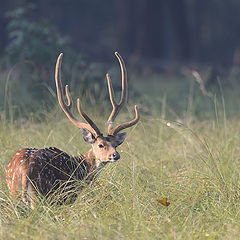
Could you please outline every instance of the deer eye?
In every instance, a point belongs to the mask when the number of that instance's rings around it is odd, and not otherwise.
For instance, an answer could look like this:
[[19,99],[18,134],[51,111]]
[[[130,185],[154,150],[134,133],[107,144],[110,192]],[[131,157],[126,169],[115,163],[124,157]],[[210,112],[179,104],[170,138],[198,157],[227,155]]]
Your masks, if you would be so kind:
[[99,148],[103,148],[105,146],[103,144],[99,144],[98,146]]

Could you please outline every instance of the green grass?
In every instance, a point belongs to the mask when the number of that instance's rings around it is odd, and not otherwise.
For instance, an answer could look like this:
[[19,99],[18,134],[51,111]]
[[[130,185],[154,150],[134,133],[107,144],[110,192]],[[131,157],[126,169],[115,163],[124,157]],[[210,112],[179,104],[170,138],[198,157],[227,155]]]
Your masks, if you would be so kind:
[[[5,179],[4,169],[17,149],[24,147],[42,147],[54,145],[72,154],[83,153],[88,150],[88,146],[82,141],[80,132],[65,119],[61,120],[62,115],[59,109],[58,114],[51,114],[48,120],[38,124],[28,121],[16,127],[6,124],[1,128],[0,161],[1,165],[0,222],[0,239],[7,239],[217,239],[238,239],[240,235],[239,217],[240,213],[239,192],[239,134],[240,125],[237,120],[227,121],[227,128],[217,127],[215,121],[196,122],[187,126],[172,122],[168,123],[158,118],[144,117],[136,127],[128,131],[128,136],[124,144],[120,146],[121,158],[116,164],[112,164],[106,167],[96,182],[79,193],[77,200],[74,204],[53,207],[41,203],[34,211],[18,206],[8,195]],[[167,207],[158,204],[156,200],[167,197],[171,204]]]
[[[156,87],[150,88],[148,83],[139,83],[136,87],[140,94],[134,97],[131,103],[141,102],[142,106],[141,119],[137,126],[127,130],[128,134],[124,143],[118,148],[121,154],[121,158],[116,164],[110,164],[105,168],[96,182],[79,193],[77,199],[73,204],[58,206],[50,206],[45,203],[39,203],[37,208],[32,211],[22,204],[13,200],[9,196],[5,180],[5,168],[16,150],[25,147],[32,147],[43,148],[47,146],[55,146],[73,155],[86,152],[89,147],[82,139],[80,130],[76,129],[67,119],[58,106],[49,112],[40,107],[36,114],[31,114],[27,117],[15,119],[13,114],[6,119],[6,108],[17,108],[10,104],[3,109],[0,125],[0,239],[137,239],[240,239],[239,219],[240,215],[240,196],[239,173],[240,159],[239,155],[240,125],[238,118],[229,117],[232,102],[236,102],[238,98],[218,98],[218,104],[202,97],[195,85],[190,81],[185,79],[184,83],[160,84],[158,93]],[[85,108],[90,115],[97,119],[97,124],[104,130],[107,114],[90,107],[84,102]],[[158,200],[165,197],[169,198],[170,203],[168,207],[159,204]],[[120,115],[119,121],[129,120],[129,114],[125,112]],[[171,108],[175,104],[179,106],[180,110]],[[132,104],[129,113],[133,117]],[[163,94],[162,87],[166,90]],[[170,97],[173,90],[174,96]]]

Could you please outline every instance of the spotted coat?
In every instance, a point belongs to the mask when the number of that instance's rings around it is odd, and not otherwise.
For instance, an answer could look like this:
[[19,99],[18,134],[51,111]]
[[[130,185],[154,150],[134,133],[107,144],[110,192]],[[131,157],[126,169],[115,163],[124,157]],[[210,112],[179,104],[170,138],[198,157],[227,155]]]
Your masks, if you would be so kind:
[[[34,201],[37,193],[51,200],[55,201],[55,196],[58,195],[58,201],[64,201],[70,195],[72,196],[71,200],[75,200],[76,194],[74,190],[78,184],[79,187],[87,183],[91,182],[96,175],[90,164],[86,162],[83,156],[73,157],[55,147],[45,148],[46,149],[26,148],[22,149],[16,152],[6,170],[6,181],[11,195],[21,195],[22,200],[25,202],[30,202]],[[79,184],[79,180],[83,181],[82,185]]]

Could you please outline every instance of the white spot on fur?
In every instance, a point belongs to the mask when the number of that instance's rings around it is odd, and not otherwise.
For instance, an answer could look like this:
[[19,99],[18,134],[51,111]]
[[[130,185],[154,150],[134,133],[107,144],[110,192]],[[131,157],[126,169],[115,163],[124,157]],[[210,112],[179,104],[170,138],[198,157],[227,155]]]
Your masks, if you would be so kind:
[[12,182],[14,182],[15,176],[15,171],[13,174]]

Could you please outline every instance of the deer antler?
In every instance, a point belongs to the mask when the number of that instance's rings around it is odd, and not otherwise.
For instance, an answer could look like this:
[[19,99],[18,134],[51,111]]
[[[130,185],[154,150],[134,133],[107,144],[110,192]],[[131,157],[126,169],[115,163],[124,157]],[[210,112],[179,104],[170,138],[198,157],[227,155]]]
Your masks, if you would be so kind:
[[108,122],[108,134],[111,135],[115,135],[120,131],[124,129],[132,126],[137,123],[139,119],[139,115],[137,106],[135,104],[135,110],[136,118],[131,121],[124,123],[121,124],[114,128],[113,127],[113,123],[116,117],[125,103],[127,99],[127,75],[126,68],[124,62],[122,58],[117,51],[115,54],[118,59],[120,65],[122,78],[122,93],[120,102],[117,104],[114,97],[114,93],[109,75],[110,74],[106,74],[108,85],[110,100],[113,107],[113,109],[109,117]]
[[64,100],[61,79],[61,75],[60,71],[63,54],[62,52],[58,57],[56,65],[55,73],[55,77],[57,90],[57,94],[59,103],[62,109],[73,124],[79,128],[84,128],[89,130],[95,137],[101,135],[100,131],[93,121],[89,118],[87,114],[82,111],[79,98],[77,100],[77,107],[80,114],[85,120],[88,123],[83,123],[78,121],[72,113],[71,111],[72,103],[72,99],[68,89],[68,85],[65,86],[65,90],[68,104],[67,102],[67,105]]

